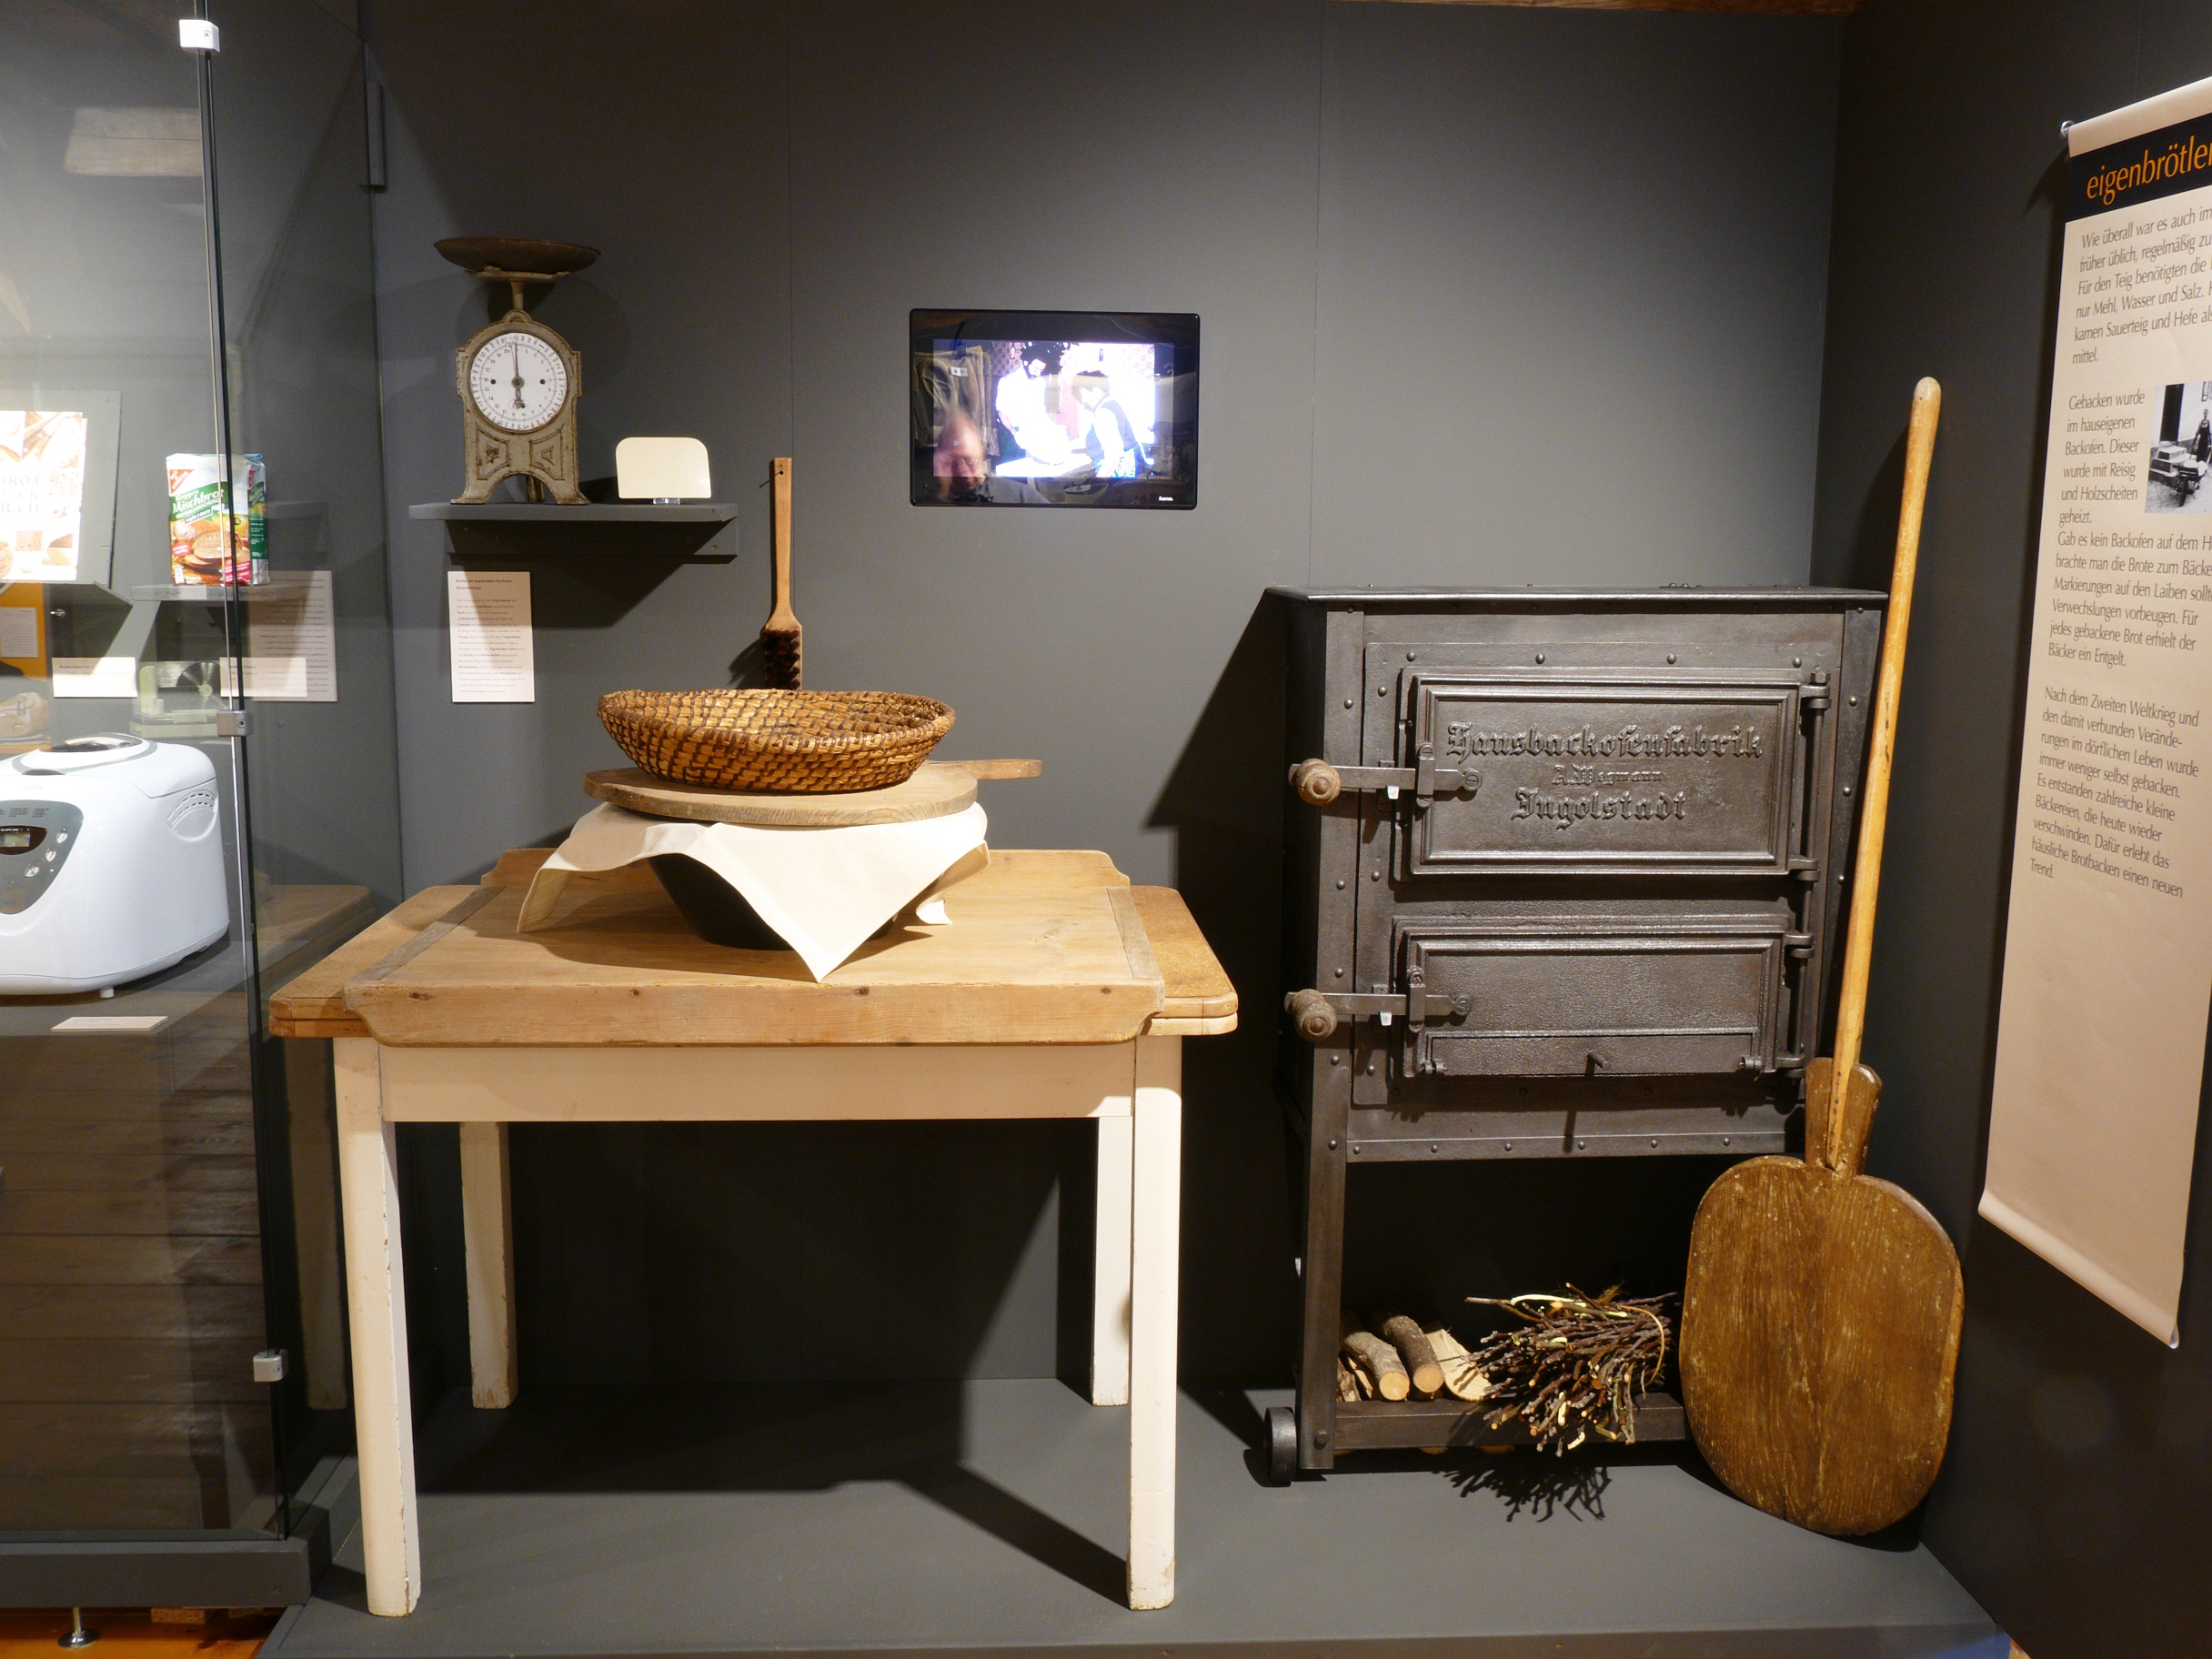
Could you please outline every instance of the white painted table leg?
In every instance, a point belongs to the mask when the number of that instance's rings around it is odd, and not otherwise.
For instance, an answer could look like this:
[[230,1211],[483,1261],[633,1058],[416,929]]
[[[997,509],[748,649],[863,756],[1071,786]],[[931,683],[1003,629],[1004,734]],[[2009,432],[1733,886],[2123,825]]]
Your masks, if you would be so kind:
[[1093,1405],[1124,1405],[1129,1402],[1131,1194],[1133,1118],[1121,1116],[1098,1119],[1098,1150],[1091,1395]]
[[400,1225],[393,1127],[383,1119],[378,1047],[369,1039],[339,1039],[334,1042],[334,1072],[351,1330],[351,1344],[367,1604],[372,1614],[397,1617],[413,1610],[421,1584]]
[[1181,1136],[1180,1037],[1139,1038],[1133,1121],[1128,1585],[1130,1606],[1139,1610],[1166,1607],[1173,1600]]
[[459,1127],[466,1278],[473,1404],[480,1409],[503,1409],[512,1404],[518,1386],[508,1127],[505,1122],[462,1122]]

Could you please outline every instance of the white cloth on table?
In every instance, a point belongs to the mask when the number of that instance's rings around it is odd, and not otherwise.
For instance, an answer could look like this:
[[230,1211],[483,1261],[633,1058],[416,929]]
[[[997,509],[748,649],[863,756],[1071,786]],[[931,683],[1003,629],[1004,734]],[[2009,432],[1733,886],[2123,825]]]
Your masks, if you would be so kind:
[[[977,803],[953,814],[905,822],[836,827],[770,827],[690,821],[651,817],[604,803],[581,819],[533,879],[518,920],[518,932],[546,925],[570,875],[581,871],[603,871],[661,855],[688,855],[727,881],[796,952],[819,982],[910,903],[984,852],[987,816]],[[920,920],[943,921],[942,905],[924,905]]]

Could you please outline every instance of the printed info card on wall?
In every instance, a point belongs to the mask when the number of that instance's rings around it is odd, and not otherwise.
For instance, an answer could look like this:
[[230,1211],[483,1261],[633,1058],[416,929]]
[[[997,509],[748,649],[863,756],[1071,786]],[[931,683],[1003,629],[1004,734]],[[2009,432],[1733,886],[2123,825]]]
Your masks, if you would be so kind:
[[2212,80],[2071,127],[2069,187],[1988,1161],[1980,1212],[2168,1344],[2178,1344],[2177,1312],[2212,982],[2212,759],[2205,725],[2212,706]]
[[89,433],[88,413],[71,409],[0,409],[0,580],[72,582],[77,580]]
[[447,572],[452,700],[456,702],[534,702],[534,664],[529,574],[526,571],[454,570]]

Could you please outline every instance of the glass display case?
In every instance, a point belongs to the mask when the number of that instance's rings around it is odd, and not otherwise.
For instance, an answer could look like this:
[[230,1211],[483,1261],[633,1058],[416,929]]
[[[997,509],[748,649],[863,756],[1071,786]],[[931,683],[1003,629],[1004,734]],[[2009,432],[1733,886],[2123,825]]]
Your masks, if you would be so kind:
[[[241,0],[215,8],[219,51],[187,50],[172,18],[138,8],[14,8],[0,16],[0,1604],[265,1604],[306,1593],[320,1490],[350,1435],[327,1045],[266,1038],[266,997],[399,897],[400,879],[363,55],[357,35],[313,0]],[[150,885],[119,897],[116,870]]]

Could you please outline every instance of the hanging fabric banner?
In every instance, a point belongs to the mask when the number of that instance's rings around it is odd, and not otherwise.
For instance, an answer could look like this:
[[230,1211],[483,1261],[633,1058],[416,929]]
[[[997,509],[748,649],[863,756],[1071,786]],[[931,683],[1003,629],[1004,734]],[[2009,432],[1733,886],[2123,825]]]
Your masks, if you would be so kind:
[[2212,783],[2204,717],[2212,707],[2212,79],[2073,126],[2052,396],[1987,1171],[1980,1212],[2166,1342],[2176,1346],[2187,1219],[2212,994]]

